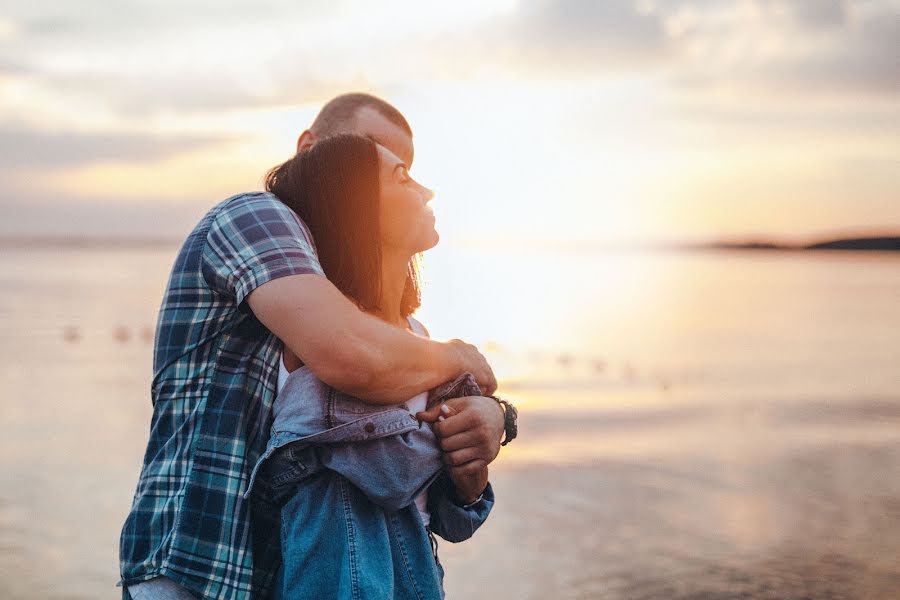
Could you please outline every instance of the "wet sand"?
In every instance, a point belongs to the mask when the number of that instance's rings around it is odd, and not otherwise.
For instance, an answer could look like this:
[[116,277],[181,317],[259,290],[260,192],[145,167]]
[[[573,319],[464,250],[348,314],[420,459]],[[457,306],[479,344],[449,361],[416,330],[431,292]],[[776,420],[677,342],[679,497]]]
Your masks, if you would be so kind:
[[619,411],[593,415],[597,423],[619,422],[590,432],[587,420],[576,424],[549,415],[532,417],[523,429],[523,444],[539,444],[564,428],[567,435],[591,437],[602,447],[601,439],[629,438],[633,451],[617,453],[600,450],[593,459],[565,464],[527,464],[510,457],[496,465],[492,478],[497,496],[496,512],[469,543],[441,545],[449,598],[700,599],[762,598],[781,599],[890,599],[900,595],[900,402],[872,400],[782,410],[757,410],[753,426],[723,409],[718,416],[684,421],[678,411],[649,411],[644,415]]

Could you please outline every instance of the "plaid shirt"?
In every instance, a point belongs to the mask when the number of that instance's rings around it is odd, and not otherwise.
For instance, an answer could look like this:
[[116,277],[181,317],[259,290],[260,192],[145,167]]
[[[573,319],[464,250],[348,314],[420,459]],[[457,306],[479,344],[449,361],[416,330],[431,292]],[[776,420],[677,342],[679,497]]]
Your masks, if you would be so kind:
[[277,508],[242,499],[253,465],[265,450],[272,422],[272,406],[276,390],[280,341],[257,320],[243,301],[252,290],[268,281],[295,274],[323,274],[309,231],[293,212],[268,192],[234,196],[211,209],[188,237],[176,259],[159,314],[154,351],[154,375],[151,392],[154,408],[147,450],[132,507],[123,528],[120,541],[121,584],[129,585],[163,574],[206,598],[233,599],[267,596],[280,561]]

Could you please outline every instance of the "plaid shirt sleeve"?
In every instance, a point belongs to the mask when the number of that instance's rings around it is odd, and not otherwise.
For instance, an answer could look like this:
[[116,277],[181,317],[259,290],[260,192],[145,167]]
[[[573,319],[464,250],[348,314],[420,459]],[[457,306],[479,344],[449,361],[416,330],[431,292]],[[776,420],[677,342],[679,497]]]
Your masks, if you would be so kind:
[[203,256],[203,276],[213,290],[235,299],[235,303],[240,305],[250,292],[264,283],[285,276],[297,274],[324,274],[319,263],[312,237],[307,228],[288,207],[269,194],[259,194],[246,201],[223,209],[211,223]]

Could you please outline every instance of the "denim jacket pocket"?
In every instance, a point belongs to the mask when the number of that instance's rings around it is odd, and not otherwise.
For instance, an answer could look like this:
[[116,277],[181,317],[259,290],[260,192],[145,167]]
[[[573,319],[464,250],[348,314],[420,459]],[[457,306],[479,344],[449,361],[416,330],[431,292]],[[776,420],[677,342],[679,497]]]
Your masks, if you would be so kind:
[[301,478],[307,472],[308,468],[303,461],[302,452],[290,445],[281,449],[272,456],[272,463],[269,469],[270,475],[268,479],[272,487],[277,487],[287,482]]
[[280,506],[292,495],[298,483],[314,475],[321,470],[315,454],[314,448],[293,444],[289,444],[276,450],[265,462],[258,476],[257,484],[270,498],[275,503]]

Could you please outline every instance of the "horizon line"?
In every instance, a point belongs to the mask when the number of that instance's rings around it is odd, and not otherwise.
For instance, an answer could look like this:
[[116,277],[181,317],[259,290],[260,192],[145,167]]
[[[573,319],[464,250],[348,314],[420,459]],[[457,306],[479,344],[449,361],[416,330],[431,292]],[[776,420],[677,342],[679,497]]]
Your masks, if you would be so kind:
[[[607,251],[636,250],[757,250],[788,251],[826,249],[873,249],[900,250],[900,229],[891,231],[867,231],[845,232],[839,235],[810,237],[803,241],[790,241],[774,236],[755,236],[751,235],[675,240],[670,239],[618,241],[545,239],[536,240],[520,238],[498,239],[451,238],[446,240],[449,245],[490,247],[527,245],[566,250]],[[81,234],[51,234],[29,235],[0,233],[0,248],[68,248],[77,249],[128,248],[158,248],[180,246],[184,241],[185,237],[140,235],[136,236],[120,236]],[[866,247],[867,243],[884,246],[877,248]]]

